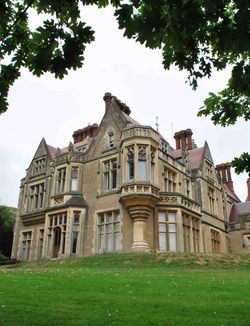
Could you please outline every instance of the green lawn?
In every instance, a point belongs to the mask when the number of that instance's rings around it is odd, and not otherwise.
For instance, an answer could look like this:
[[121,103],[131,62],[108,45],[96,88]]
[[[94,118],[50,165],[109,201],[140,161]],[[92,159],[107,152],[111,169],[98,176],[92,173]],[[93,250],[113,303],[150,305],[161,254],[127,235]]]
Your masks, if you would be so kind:
[[186,325],[208,325],[215,326],[250,325],[250,256],[244,255],[169,255],[146,254],[142,255],[116,254],[74,259],[38,262],[34,263],[23,263],[15,267],[0,267],[0,326],[38,326],[109,325],[149,325]]

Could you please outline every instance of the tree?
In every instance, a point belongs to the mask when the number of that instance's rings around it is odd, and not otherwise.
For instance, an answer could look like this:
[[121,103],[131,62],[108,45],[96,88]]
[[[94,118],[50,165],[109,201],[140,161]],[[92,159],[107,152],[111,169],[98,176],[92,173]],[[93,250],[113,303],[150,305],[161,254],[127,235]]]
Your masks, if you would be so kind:
[[15,214],[12,210],[5,206],[0,205],[0,252],[2,252],[5,256],[10,257],[11,253],[12,242],[13,236],[13,230],[15,218]]
[[[188,71],[188,81],[193,89],[197,88],[199,79],[211,76],[213,69],[220,70],[232,65],[232,74],[225,89],[217,94],[211,93],[199,110],[198,115],[210,115],[213,123],[225,126],[235,123],[239,117],[248,121],[250,117],[250,11],[249,0],[98,0],[9,0],[0,2],[0,58],[1,62],[9,62],[0,65],[0,113],[6,111],[8,106],[7,99],[9,88],[20,75],[20,68],[27,67],[34,75],[39,76],[46,72],[52,72],[56,78],[63,78],[67,73],[69,69],[82,67],[84,60],[84,52],[86,45],[94,40],[94,31],[81,20],[80,13],[80,5],[96,5],[101,8],[111,4],[115,9],[115,15],[118,21],[119,28],[124,30],[124,36],[134,39],[147,47],[161,49],[163,56],[163,65],[165,69],[169,69],[171,65],[176,65],[179,69]],[[28,14],[32,7],[39,14],[45,14],[43,24],[33,31],[29,25]],[[245,152],[244,157],[233,161],[233,165],[237,166],[241,161],[241,168],[235,171],[249,171],[249,165],[250,155]]]

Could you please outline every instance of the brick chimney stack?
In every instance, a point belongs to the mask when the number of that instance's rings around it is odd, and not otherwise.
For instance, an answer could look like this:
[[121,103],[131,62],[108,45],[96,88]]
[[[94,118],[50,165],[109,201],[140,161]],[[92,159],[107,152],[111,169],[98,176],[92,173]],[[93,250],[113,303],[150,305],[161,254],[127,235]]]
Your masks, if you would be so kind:
[[250,172],[249,175],[247,176],[249,176],[247,180],[247,189],[248,191],[246,201],[250,201]]
[[193,133],[191,129],[185,129],[187,130],[182,130],[174,134],[174,137],[176,141],[176,148],[177,150],[182,148],[186,148],[186,149],[190,150],[193,148],[192,145],[192,137]]
[[98,124],[94,123],[94,124],[88,126],[82,129],[80,129],[76,131],[75,130],[73,134],[74,144],[75,144],[80,142],[84,140],[87,136],[92,137],[96,134],[98,128]]
[[228,163],[224,163],[216,166],[216,169],[222,181],[228,188],[232,193],[234,193],[234,189],[233,182],[231,176],[231,165],[228,161]]

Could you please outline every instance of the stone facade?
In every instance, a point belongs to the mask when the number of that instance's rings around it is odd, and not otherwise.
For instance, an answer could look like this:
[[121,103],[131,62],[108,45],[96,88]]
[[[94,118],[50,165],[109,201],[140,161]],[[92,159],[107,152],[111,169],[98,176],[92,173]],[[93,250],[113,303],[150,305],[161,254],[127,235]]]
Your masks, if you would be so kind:
[[225,184],[216,171],[207,142],[203,147],[197,148],[192,140],[192,131],[189,129],[175,133],[176,149],[172,148],[159,132],[148,126],[141,125],[130,117],[130,109],[109,93],[104,95],[105,113],[100,125],[94,124],[73,132],[74,143],[70,143],[68,147],[60,149],[51,146],[42,140],[26,173],[26,177],[21,182],[18,211],[15,228],[12,257],[23,260],[89,255],[107,252],[146,252],[150,251],[191,252],[225,252],[229,251],[228,234],[229,215],[232,205],[238,201],[237,196]]

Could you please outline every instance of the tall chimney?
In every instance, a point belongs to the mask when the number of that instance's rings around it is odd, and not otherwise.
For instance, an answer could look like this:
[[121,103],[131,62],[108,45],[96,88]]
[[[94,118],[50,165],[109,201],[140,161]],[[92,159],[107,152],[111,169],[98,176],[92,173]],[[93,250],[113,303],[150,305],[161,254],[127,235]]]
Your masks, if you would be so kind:
[[249,176],[247,180],[247,189],[248,191],[246,201],[250,201],[250,172],[249,175],[247,176]]
[[188,150],[191,150],[192,148],[192,137],[193,133],[191,129],[187,129],[186,132],[186,145]]
[[182,130],[174,134],[174,137],[176,141],[176,148],[177,150],[183,148],[187,148],[185,149],[190,150],[193,148],[192,143],[192,136],[193,134],[191,129],[185,129],[187,130]]
[[176,148],[177,150],[180,149],[180,137],[179,132],[175,132],[174,137],[176,141]]
[[232,193],[234,193],[234,189],[233,182],[231,176],[231,164],[229,163],[222,163],[224,164],[217,165],[216,168],[217,171],[221,178],[221,179],[223,182],[228,188]]

